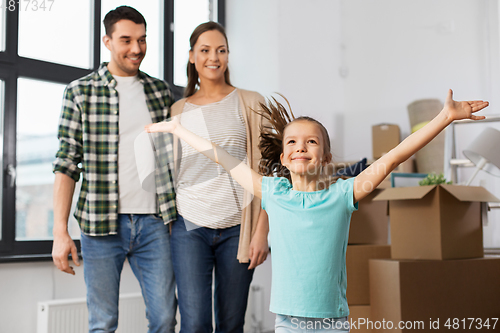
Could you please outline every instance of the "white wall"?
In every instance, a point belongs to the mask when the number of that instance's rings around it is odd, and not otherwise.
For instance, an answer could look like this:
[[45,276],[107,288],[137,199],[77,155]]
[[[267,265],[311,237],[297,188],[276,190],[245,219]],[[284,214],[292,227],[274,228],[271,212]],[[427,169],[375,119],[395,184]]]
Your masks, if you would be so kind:
[[488,42],[485,24],[485,1],[402,1],[398,0],[372,1],[358,1],[345,1],[343,25],[345,33],[347,65],[349,69],[349,77],[345,79],[346,105],[346,126],[353,147],[346,147],[346,158],[353,159],[371,155],[370,145],[371,139],[371,124],[383,122],[390,122],[399,124],[405,134],[409,134],[409,123],[405,106],[416,99],[431,98],[444,99],[449,88],[453,88],[457,99],[491,98],[491,93],[487,88],[489,69],[486,62]]
[[[327,126],[334,142],[342,142],[343,138],[336,129],[336,123],[340,122],[338,129],[342,128],[343,87],[339,72],[341,53],[339,41],[341,36],[340,2],[325,0],[288,0],[284,1],[272,0],[246,0],[242,1],[227,1],[227,32],[231,50],[230,59],[231,78],[235,85],[244,88],[258,91],[267,97],[276,92],[283,94],[291,103],[293,112],[297,116],[306,114],[317,118]],[[337,144],[334,148],[335,153],[343,148]]]
[[497,0],[437,0],[384,0],[378,1],[356,0],[240,0],[227,2],[227,30],[231,48],[230,63],[233,83],[243,88],[256,90],[267,96],[274,92],[280,92],[289,99],[296,114],[306,114],[316,117],[326,125],[332,138],[334,152],[339,160],[352,160],[371,155],[371,125],[383,122],[398,123],[405,135],[410,134],[406,106],[416,99],[437,98],[444,100],[448,88],[454,89],[456,99],[481,98],[497,102],[498,75],[492,72],[497,68],[498,44],[489,43],[498,36]]

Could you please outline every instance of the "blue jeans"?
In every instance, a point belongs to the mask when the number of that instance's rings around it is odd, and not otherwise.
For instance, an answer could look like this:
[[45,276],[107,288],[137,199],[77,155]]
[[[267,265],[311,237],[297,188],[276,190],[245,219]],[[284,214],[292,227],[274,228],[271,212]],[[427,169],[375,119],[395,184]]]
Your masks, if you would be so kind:
[[179,215],[172,227],[172,237],[171,242],[173,263],[177,284],[181,322],[181,333],[212,332],[212,289],[213,271],[215,267],[215,286],[214,299],[215,333],[229,332],[233,333],[243,332],[244,320],[247,304],[249,288],[253,274],[253,270],[248,270],[249,264],[242,264],[236,259],[239,241],[240,225],[224,229],[211,229],[202,227],[187,231],[186,226],[193,223],[185,220]]
[[348,317],[340,318],[311,318],[283,315],[277,314],[275,324],[275,333],[310,333],[317,332],[315,333],[332,332],[350,332]]
[[146,316],[149,322],[149,332],[174,332],[176,307],[175,286],[170,250],[170,239],[168,229],[160,218],[155,215],[120,214],[118,221],[118,234],[107,236],[91,236],[81,235],[81,246],[83,259],[84,275],[87,291],[87,303],[89,315],[89,332],[115,332],[118,324],[118,309],[120,276],[126,257],[134,273],[139,282],[146,307]]

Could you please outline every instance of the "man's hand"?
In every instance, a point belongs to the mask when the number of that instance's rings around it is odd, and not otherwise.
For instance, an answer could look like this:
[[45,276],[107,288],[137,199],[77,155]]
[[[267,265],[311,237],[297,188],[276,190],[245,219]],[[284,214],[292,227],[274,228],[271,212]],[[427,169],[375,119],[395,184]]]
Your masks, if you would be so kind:
[[55,176],[54,189],[54,222],[53,235],[54,239],[53,243],[52,254],[53,260],[58,269],[69,274],[75,274],[74,270],[68,263],[68,255],[71,253],[73,261],[76,266],[80,266],[76,247],[67,230],[67,226],[75,185],[75,181],[67,175],[57,172]]
[[53,261],[58,269],[69,274],[75,275],[75,273],[72,266],[69,267],[68,256],[71,252],[73,262],[76,266],[80,266],[76,245],[69,235],[67,230],[56,235],[54,232],[54,238],[52,252]]

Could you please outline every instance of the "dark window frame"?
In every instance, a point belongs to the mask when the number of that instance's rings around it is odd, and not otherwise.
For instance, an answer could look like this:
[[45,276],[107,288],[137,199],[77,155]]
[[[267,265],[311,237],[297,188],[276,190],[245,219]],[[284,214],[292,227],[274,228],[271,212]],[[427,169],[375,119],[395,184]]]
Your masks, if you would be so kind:
[[[16,167],[17,89],[17,80],[21,77],[31,79],[36,79],[56,83],[66,84],[91,72],[99,66],[100,52],[100,43],[94,43],[93,60],[94,65],[92,69],[84,69],[18,56],[18,41],[19,9],[13,11],[6,10],[5,32],[6,36],[5,52],[0,52],[0,77],[4,82],[5,91],[4,96],[4,121],[3,135],[4,139],[3,156],[2,220],[1,229],[2,236],[0,242],[0,262],[14,262],[44,260],[51,260],[52,240],[15,241],[16,206],[16,187],[10,185],[12,179],[8,172],[9,166]],[[93,37],[94,41],[100,41],[101,0],[94,0],[94,32]],[[80,246],[79,240],[75,240],[76,246]]]
[[[19,11],[6,11],[5,24],[5,51],[0,53],[0,79],[4,81],[4,87],[3,154],[3,163],[2,214],[0,248],[0,262],[14,262],[51,260],[52,240],[30,241],[15,241],[16,187],[10,187],[10,177],[8,173],[8,165],[16,166],[17,79],[21,77],[65,84],[88,74],[99,67],[100,63],[101,37],[101,0],[94,0],[94,15],[93,34],[94,44],[92,69],[86,69],[18,56],[18,35]],[[174,16],[173,9],[175,0],[164,0],[164,80],[169,82],[177,100],[182,97],[183,87],[173,86],[173,32],[171,28]],[[218,2],[218,18],[220,24],[225,25],[225,0],[213,0]],[[76,246],[80,248],[80,240],[75,240]]]

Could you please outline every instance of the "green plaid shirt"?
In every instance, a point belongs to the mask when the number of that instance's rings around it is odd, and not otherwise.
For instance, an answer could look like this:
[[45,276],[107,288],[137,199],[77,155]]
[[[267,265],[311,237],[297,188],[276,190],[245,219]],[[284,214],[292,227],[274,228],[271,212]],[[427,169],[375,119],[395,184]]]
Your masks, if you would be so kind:
[[[118,94],[115,88],[117,83],[107,68],[107,63],[103,63],[98,70],[69,84],[65,90],[58,132],[60,144],[53,167],[53,172],[60,172],[78,181],[81,173],[83,178],[77,206],[74,214],[84,234],[94,236],[117,234],[118,206],[118,163],[119,115]],[[158,136],[155,140],[162,140],[161,144],[156,141],[158,166],[155,173],[158,206],[164,222],[168,223],[176,219],[175,194],[170,166],[173,160],[171,135]],[[165,82],[151,77],[140,71],[138,77],[143,85],[147,104],[153,123],[166,120],[170,115],[170,107],[173,101],[170,89]]]

